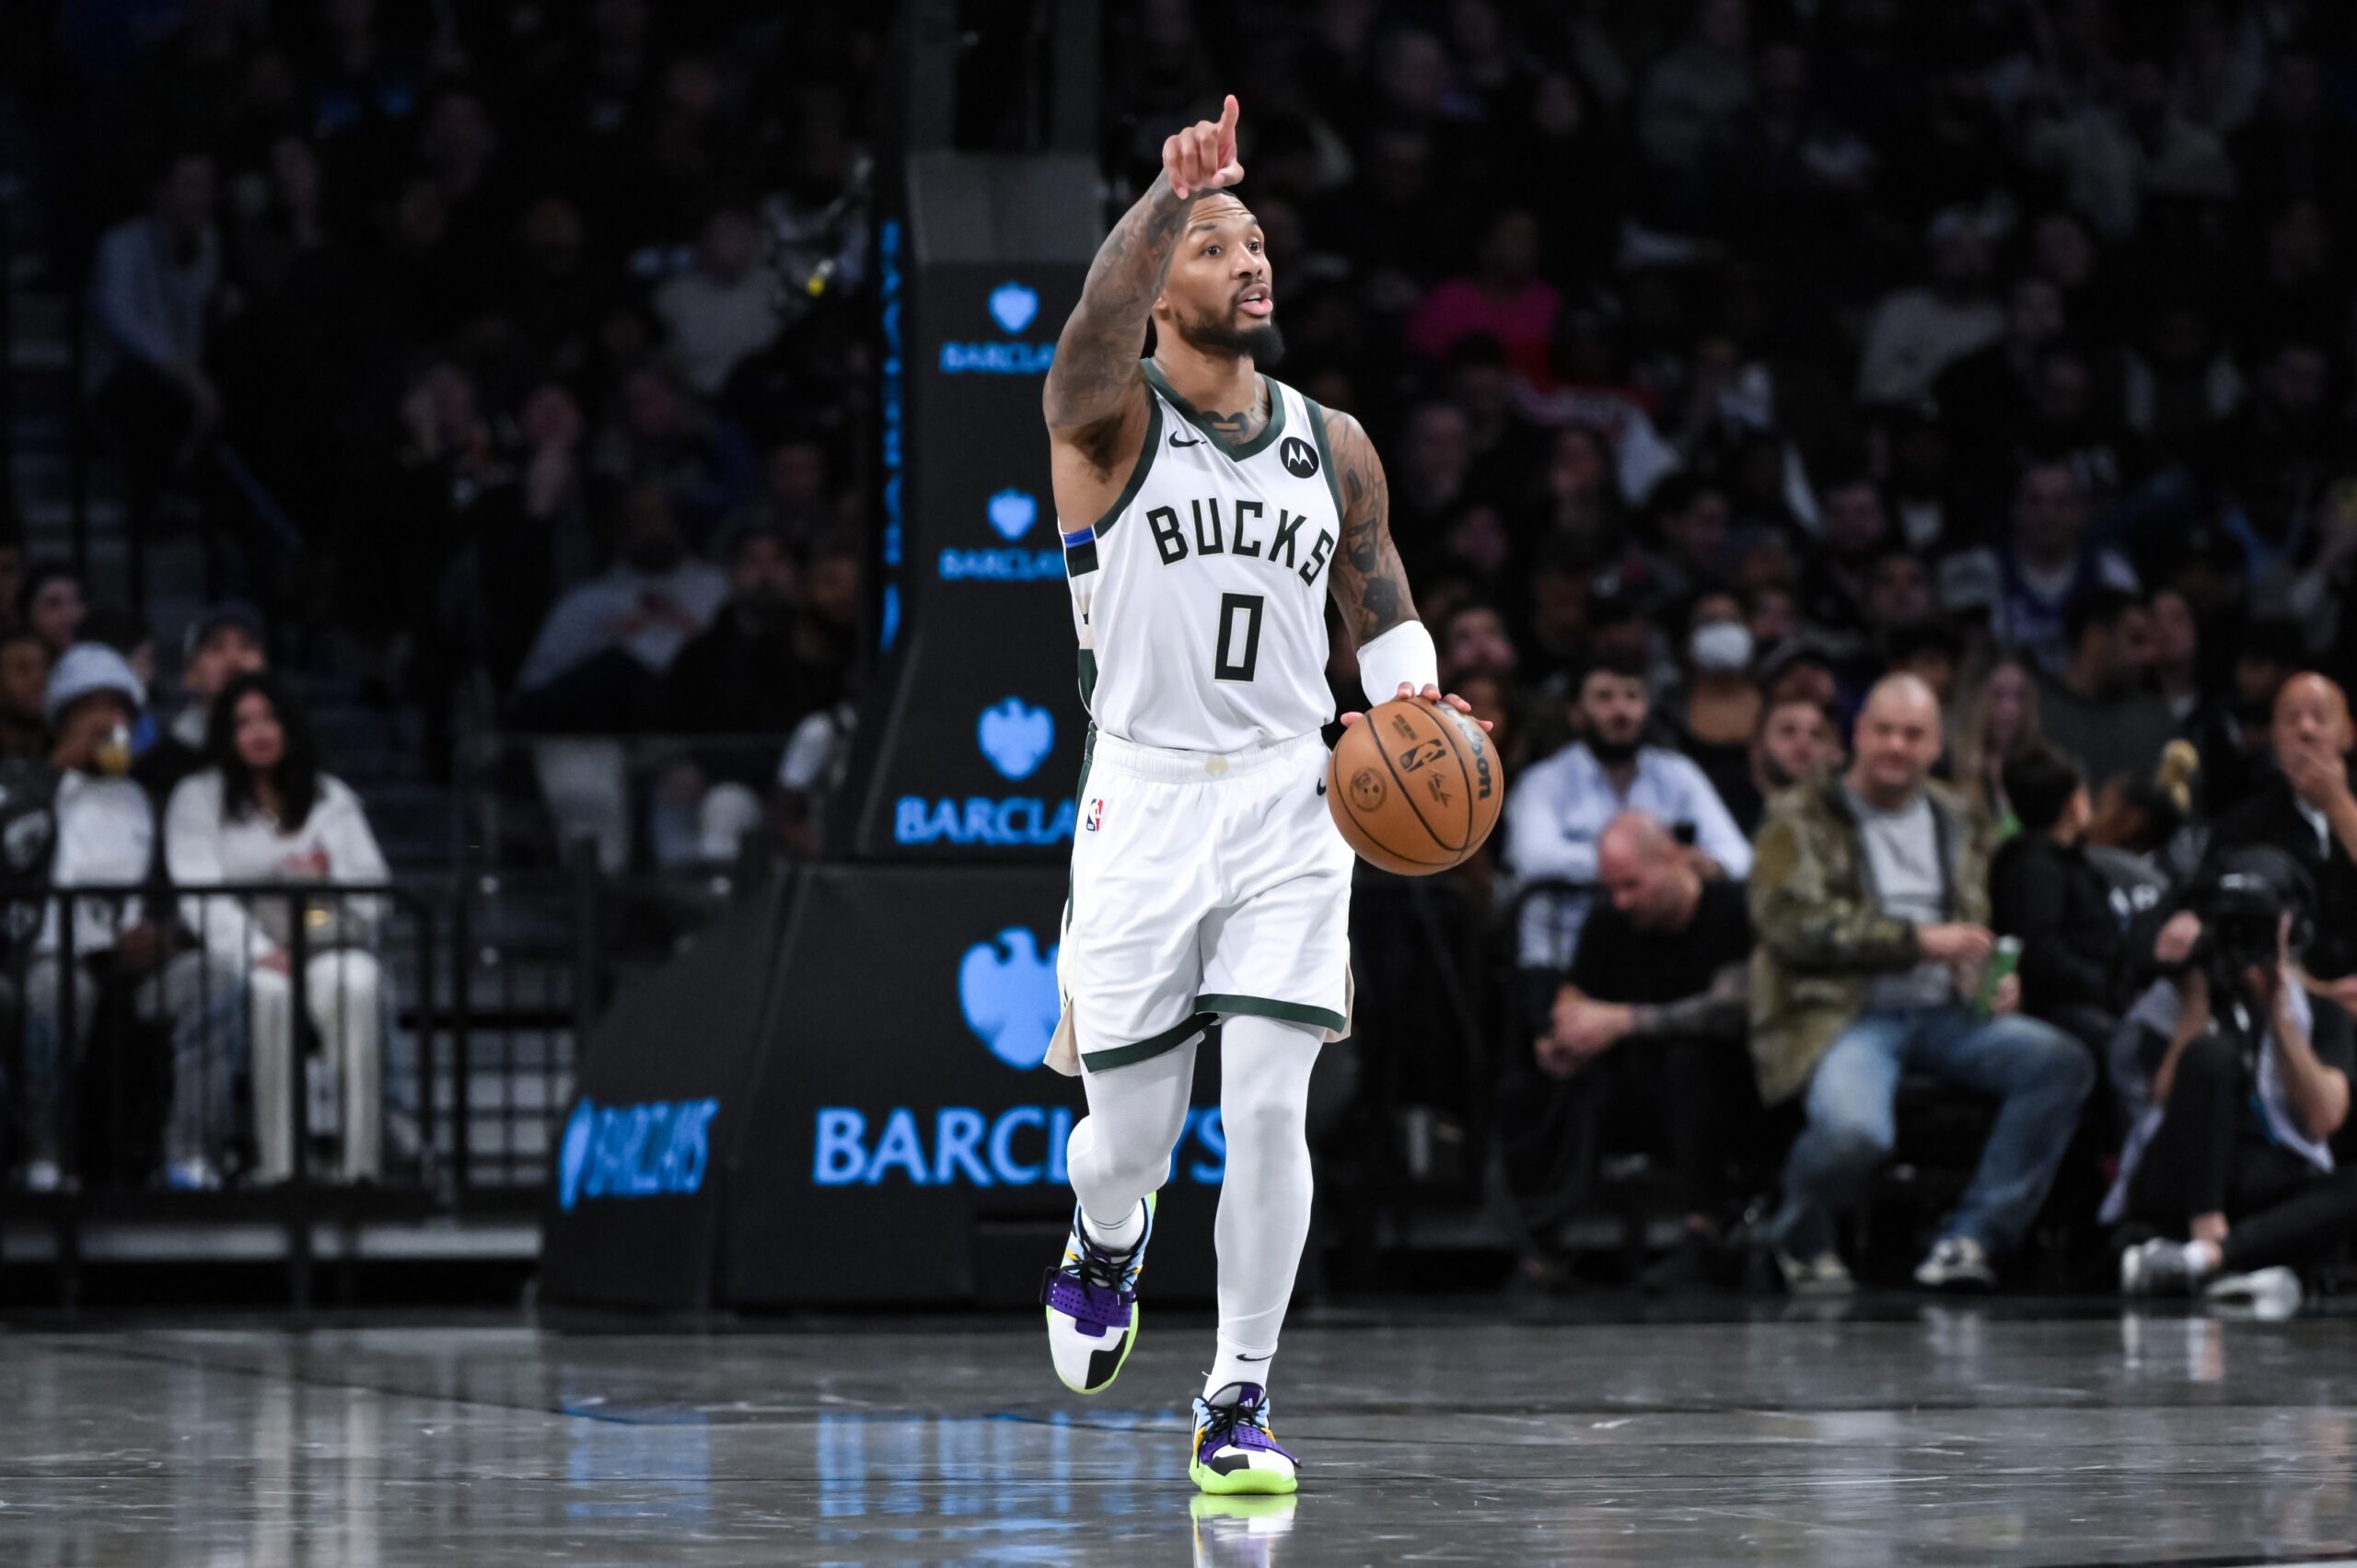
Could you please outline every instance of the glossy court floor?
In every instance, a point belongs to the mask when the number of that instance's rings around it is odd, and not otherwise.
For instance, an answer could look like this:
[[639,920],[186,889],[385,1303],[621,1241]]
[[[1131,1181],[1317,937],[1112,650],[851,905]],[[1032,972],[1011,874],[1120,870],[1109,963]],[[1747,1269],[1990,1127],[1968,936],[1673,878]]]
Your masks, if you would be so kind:
[[983,1564],[1797,1563],[1853,1565],[2309,1562],[2357,1558],[2357,1319],[2327,1318],[2272,1324],[2111,1314],[2033,1321],[2005,1311],[1907,1307],[1878,1319],[1596,1324],[1330,1313],[1289,1331],[1280,1362],[1277,1430],[1308,1462],[1299,1499],[1258,1512],[1198,1504],[1183,1475],[1185,1414],[1208,1331],[1154,1321],[1118,1386],[1095,1402],[1060,1397],[1034,1328],[1013,1321],[702,1335],[555,1333],[520,1327],[180,1328],[0,1332],[0,1563],[38,1565]]

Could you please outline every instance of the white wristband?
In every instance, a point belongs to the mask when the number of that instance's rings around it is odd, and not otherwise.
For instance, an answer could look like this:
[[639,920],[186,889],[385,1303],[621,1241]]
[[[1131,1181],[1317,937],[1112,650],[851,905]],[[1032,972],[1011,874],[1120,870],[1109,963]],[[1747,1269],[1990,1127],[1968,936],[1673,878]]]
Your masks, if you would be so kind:
[[1438,684],[1437,649],[1429,632],[1420,621],[1409,620],[1360,646],[1358,656],[1363,689],[1370,706],[1396,699],[1399,687],[1404,683],[1414,692]]

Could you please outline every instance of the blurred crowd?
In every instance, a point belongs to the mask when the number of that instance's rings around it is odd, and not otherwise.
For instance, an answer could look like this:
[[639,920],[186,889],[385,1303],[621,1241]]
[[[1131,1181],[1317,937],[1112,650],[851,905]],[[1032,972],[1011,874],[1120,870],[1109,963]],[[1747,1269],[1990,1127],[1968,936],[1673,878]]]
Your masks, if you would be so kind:
[[289,646],[319,647],[423,713],[431,761],[447,768],[459,736],[503,731],[764,737],[748,788],[772,784],[785,737],[849,699],[857,676],[871,378],[865,285],[866,135],[883,16],[731,3],[438,6],[421,0],[174,0],[173,4],[61,6],[62,59],[78,79],[52,98],[79,155],[69,202],[97,236],[88,281],[93,408],[127,467],[134,524],[153,535],[203,528],[238,593],[263,610]]
[[[1387,464],[1397,537],[1450,685],[1495,722],[1515,792],[1477,892],[1515,922],[1530,1101],[1555,1120],[1518,1132],[1532,1208],[1585,1180],[1624,1096],[1655,1105],[1706,1275],[1748,1189],[1784,1192],[1759,1230],[1794,1289],[1838,1286],[1858,1181],[1904,1132],[1907,1086],[1930,1079],[1994,1109],[1973,1179],[1920,1263],[1926,1283],[1981,1283],[2053,1202],[2149,1226],[2138,1288],[2213,1282],[2311,1258],[2348,1223],[2329,1150],[2344,1116],[2357,821],[2347,803],[2357,500],[2351,372],[2357,343],[2357,10],[2318,0],[1316,0],[1259,5],[1143,0],[1107,7],[1102,103],[1111,209],[1144,186],[1168,130],[1242,99],[1246,198],[1267,230],[1289,382],[1365,422]],[[747,733],[768,749],[741,777],[709,758],[681,787],[680,855],[796,819],[776,803],[818,778],[858,682],[873,374],[863,197],[888,17],[837,5],[182,0],[140,38],[64,16],[98,158],[94,396],[146,507],[215,507],[243,519],[242,587],[273,616],[351,635],[445,739],[471,722],[556,734]],[[2249,883],[2309,918],[2240,970],[2216,967],[2215,917]],[[1685,1042],[1676,1074],[1608,1068],[1648,1033]],[[2296,1200],[2304,1225],[2236,1251],[2245,1216]],[[30,569],[17,598],[37,629],[56,579]],[[247,473],[275,508],[219,503]],[[1337,626],[1336,691],[1355,692],[1351,646]],[[1665,967],[1659,935],[1708,929]],[[2189,1123],[2188,1083],[2226,1119]]]

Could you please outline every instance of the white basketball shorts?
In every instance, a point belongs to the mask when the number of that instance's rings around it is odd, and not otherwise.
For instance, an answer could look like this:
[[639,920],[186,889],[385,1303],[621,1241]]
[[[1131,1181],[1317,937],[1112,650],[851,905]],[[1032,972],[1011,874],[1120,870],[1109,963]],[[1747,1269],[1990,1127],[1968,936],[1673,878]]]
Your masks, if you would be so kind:
[[1248,1013],[1307,1025],[1338,1040],[1350,1028],[1348,907],[1354,856],[1332,823],[1323,792],[1329,752],[1314,733],[1244,752],[1211,753],[1158,749],[1096,733],[1076,798],[1071,889],[1058,963],[1064,1017],[1048,1061],[1064,1071],[1097,1072],[1144,1060],[1190,1041],[1221,1016]]

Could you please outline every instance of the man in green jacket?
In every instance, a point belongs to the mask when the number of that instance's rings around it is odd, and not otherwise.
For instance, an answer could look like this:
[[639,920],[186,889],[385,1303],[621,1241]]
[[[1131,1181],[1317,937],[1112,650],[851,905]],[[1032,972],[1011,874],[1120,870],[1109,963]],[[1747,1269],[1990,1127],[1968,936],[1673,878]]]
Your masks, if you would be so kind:
[[1838,1294],[1852,1286],[1835,1247],[1834,1222],[1856,1199],[1894,1143],[1894,1095],[1903,1071],[1919,1071],[2001,1100],[2001,1110],[1974,1177],[1915,1277],[1929,1288],[1991,1289],[1993,1260],[2021,1239],[2049,1191],[2096,1076],[2089,1052],[2057,1029],[2017,1014],[2018,985],[2010,978],[1996,989],[1985,1013],[1972,1005],[1990,954],[1987,831],[1957,799],[1927,777],[1944,745],[1937,700],[1919,679],[1887,677],[1873,690],[1855,724],[1853,762],[1841,777],[1807,784],[1779,797],[1758,842],[1748,891],[1757,935],[1750,987],[1751,1042],[1763,1099],[1772,1105],[1804,1094],[1807,1123],[1789,1156],[1782,1205],[1771,1228],[1780,1268],[1794,1294]]

